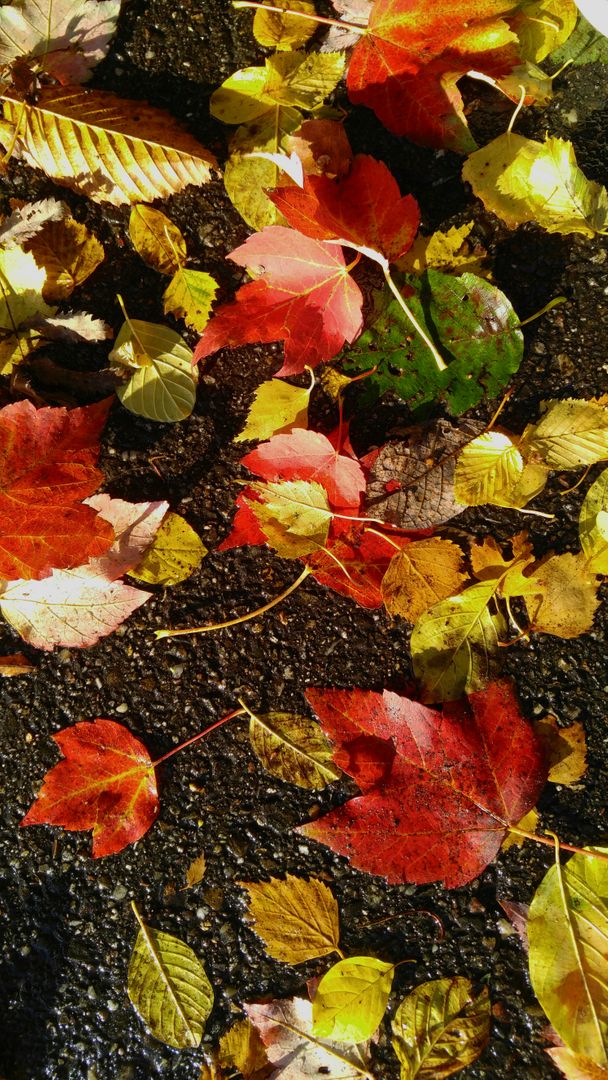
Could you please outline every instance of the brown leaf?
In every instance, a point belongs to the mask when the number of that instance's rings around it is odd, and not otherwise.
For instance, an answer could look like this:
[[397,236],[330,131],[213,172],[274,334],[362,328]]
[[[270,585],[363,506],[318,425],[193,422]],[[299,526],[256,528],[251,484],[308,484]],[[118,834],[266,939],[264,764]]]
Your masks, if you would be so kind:
[[408,544],[395,554],[382,580],[382,596],[388,612],[393,615],[399,615],[413,622],[436,603],[458,593],[467,577],[461,571],[463,553],[459,546],[448,540],[433,537]]
[[0,677],[10,677],[22,675],[29,673],[35,670],[33,666],[22,653],[18,653],[0,657]]
[[201,853],[189,866],[186,871],[186,875],[187,887],[192,887],[200,882],[204,876],[206,868],[206,861],[204,853]]

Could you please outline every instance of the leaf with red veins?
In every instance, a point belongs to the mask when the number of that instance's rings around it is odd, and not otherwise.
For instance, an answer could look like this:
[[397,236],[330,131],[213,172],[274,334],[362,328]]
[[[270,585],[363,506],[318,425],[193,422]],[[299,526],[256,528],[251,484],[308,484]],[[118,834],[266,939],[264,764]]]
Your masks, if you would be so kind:
[[[305,561],[318,582],[343,595],[348,596],[361,606],[370,609],[380,608],[383,603],[381,583],[396,550],[395,543],[401,547],[410,542],[409,538],[396,536],[392,542],[360,525],[349,525],[345,523],[346,529],[333,530],[325,549],[306,557]],[[337,530],[341,535],[334,535]]]
[[358,509],[366,484],[364,473],[358,461],[337,452],[328,438],[321,433],[303,429],[294,429],[291,433],[275,435],[245,456],[241,462],[252,472],[268,481],[287,480],[303,480],[317,482],[325,488],[332,509]]
[[224,347],[283,340],[285,344],[284,363],[277,375],[282,377],[302,372],[306,365],[313,367],[334,357],[346,342],[352,343],[362,330],[362,293],[350,276],[340,246],[316,241],[284,226],[270,226],[250,237],[228,257],[248,269],[257,279],[240,287],[234,302],[221,306],[204,330],[194,354],[195,361],[199,361]]
[[[515,826],[536,803],[548,775],[541,745],[519,709],[511,684],[504,679],[462,701],[446,704],[440,712],[389,691],[380,694],[366,691],[310,690],[306,693],[327,735],[336,745],[334,760],[355,779],[364,778],[364,794],[298,831],[347,856],[358,869],[384,876],[390,883],[443,881],[448,888],[463,885],[476,876],[496,857],[510,824]],[[368,760],[383,763],[375,741],[366,747],[366,738],[387,742],[385,765],[392,745],[395,753],[392,765],[374,786],[367,786],[366,777],[373,779]]]
[[383,261],[394,262],[411,247],[419,227],[420,215],[418,204],[412,195],[402,197],[397,183],[385,164],[367,155],[356,155],[349,176],[338,181],[322,176],[305,176],[303,188],[294,187],[280,188],[268,195],[291,225],[302,233],[319,240],[339,240]]
[[22,826],[38,824],[58,825],[71,830],[93,830],[93,858],[115,854],[144,835],[158,815],[159,805],[154,767],[146,748],[123,726],[108,719],[97,719],[92,722],[80,722],[53,735],[64,757],[47,774],[37,799],[21,822]]
[[74,567],[89,557],[100,556],[108,550],[114,539],[114,533],[111,525],[88,506],[78,505],[74,507],[51,506],[38,509],[17,507],[6,514],[0,526],[0,577],[8,581],[47,578],[54,568],[59,569]]

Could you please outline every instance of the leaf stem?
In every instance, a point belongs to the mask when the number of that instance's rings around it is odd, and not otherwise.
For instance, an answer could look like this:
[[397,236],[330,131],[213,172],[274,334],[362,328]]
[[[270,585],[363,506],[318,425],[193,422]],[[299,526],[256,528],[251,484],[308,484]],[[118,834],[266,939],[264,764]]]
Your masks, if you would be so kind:
[[558,296],[551,300],[539,310],[524,320],[520,320],[518,327],[520,328],[532,322],[541,317],[557,306],[567,302],[567,298],[563,296]]
[[170,637],[208,632],[240,624],[263,614],[281,602],[297,589],[311,572],[307,566],[297,579],[277,597],[261,607],[244,615],[222,622],[205,626],[179,629],[168,629],[158,630],[154,632],[157,640]]
[[342,29],[346,28],[363,35],[367,33],[367,26],[351,22],[344,20],[338,20],[309,13],[293,10],[286,7],[281,7],[259,2],[255,0],[232,0],[232,6],[236,9],[259,9],[308,20],[322,25],[335,26]]
[[[554,848],[555,844],[554,839],[524,830],[516,826],[508,825],[508,831],[517,835]],[[562,849],[577,854],[581,854],[586,857],[600,859],[601,861],[608,862],[608,854],[588,849],[558,841]]]
[[[303,1031],[286,1021],[270,1015],[266,1015],[265,1018],[299,1036],[305,1041],[313,1043],[344,1064],[354,1069],[366,1080],[374,1080],[373,1076],[365,1067],[361,1068],[354,1062],[341,1053],[332,1045],[318,1039],[313,1035]],[[356,1047],[359,1050],[358,1044]]]
[[234,717],[242,715],[247,711],[243,706],[234,710],[217,721],[201,732],[169,751],[158,759],[152,762],[152,767],[155,768],[176,754],[204,737]]
[[387,263],[383,268],[385,279],[394,296],[411,324],[427,346],[431,353],[439,370],[443,371],[448,368],[438,350],[412,312],[398,288],[391,275],[389,267]]

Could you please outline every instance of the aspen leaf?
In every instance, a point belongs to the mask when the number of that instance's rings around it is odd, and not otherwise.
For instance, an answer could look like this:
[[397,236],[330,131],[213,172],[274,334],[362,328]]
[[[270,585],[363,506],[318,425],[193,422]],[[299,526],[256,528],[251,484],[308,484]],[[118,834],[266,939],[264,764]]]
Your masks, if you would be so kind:
[[429,538],[408,544],[394,556],[382,580],[382,598],[390,615],[399,615],[413,622],[434,604],[456,594],[466,579],[466,575],[462,573],[463,552],[459,546],[450,541],[439,538]]
[[311,789],[321,789],[331,782],[341,779],[341,771],[333,764],[332,749],[319,725],[308,717],[286,713],[274,712],[259,716],[251,714],[249,734],[252,747],[265,769],[273,775],[301,787]]
[[567,727],[559,726],[555,717],[550,714],[535,722],[534,728],[537,736],[543,744],[549,769],[548,780],[553,783],[568,786],[573,785],[583,777],[587,769],[585,729],[581,721],[575,721]]
[[315,1036],[354,1044],[366,1041],[376,1030],[385,1012],[393,980],[394,965],[369,956],[358,956],[339,961],[325,974],[318,985],[313,1002],[313,1032]]
[[177,318],[182,318],[191,329],[201,334],[209,319],[212,304],[217,291],[217,282],[206,272],[180,267],[175,273],[163,295],[164,313],[173,315]]
[[162,212],[144,204],[138,204],[132,207],[129,220],[129,235],[136,250],[147,265],[161,273],[172,275],[179,269],[187,254],[186,242],[179,228]]
[[[253,35],[261,45],[278,50],[287,50],[300,47],[305,44],[315,31],[316,27],[315,22],[258,8],[255,13],[253,24]],[[314,4],[304,0],[278,0],[277,4],[273,1],[273,6],[288,7],[293,11],[299,11],[314,15],[315,11]]]
[[608,469],[605,469],[588,490],[581,508],[579,523],[579,530],[582,549],[587,561],[589,571],[598,574],[608,574]]
[[261,384],[256,390],[254,400],[250,408],[245,426],[235,438],[235,442],[254,440],[265,440],[276,434],[288,432],[295,428],[307,428],[308,420],[308,408],[312,385],[303,388],[289,384],[279,379],[272,379]]
[[560,401],[550,401],[545,404],[544,416],[535,424],[527,426],[522,436],[521,447],[523,453],[538,455],[550,469],[573,469],[594,464],[608,456],[608,409],[591,401],[568,399]]
[[233,124],[250,123],[278,105],[310,110],[321,104],[326,96],[335,88],[342,75],[344,67],[344,57],[339,53],[307,53],[298,51],[278,53],[266,58],[265,66],[246,68],[233,74],[211,95],[210,108],[212,115],[226,123]]
[[168,1045],[178,1049],[199,1046],[213,1003],[214,995],[203,965],[192,950],[178,938],[148,926],[140,920],[140,929],[130,960],[127,986],[129,997],[136,1011],[154,1036]]
[[202,853],[191,862],[186,871],[186,877],[187,887],[190,888],[199,883],[204,877],[206,869],[206,859],[204,853]]
[[406,273],[422,274],[426,269],[434,269],[439,271],[459,273],[468,272],[482,277],[486,275],[483,264],[488,253],[468,250],[467,240],[474,226],[472,221],[460,227],[452,227],[446,232],[438,230],[430,236],[417,235],[410,250],[400,257],[397,263],[399,269]]
[[577,22],[577,7],[573,0],[533,0],[522,5],[511,21],[511,25],[520,40],[522,57],[537,64],[542,62],[551,53],[566,42],[574,30]]
[[491,1017],[491,1004],[487,988],[475,997],[470,979],[456,976],[427,982],[415,988],[399,1005],[392,1021],[392,1044],[401,1066],[401,1080],[441,1080],[469,1065],[479,1057],[489,1040]]
[[264,943],[268,955],[285,963],[295,964],[336,952],[339,942],[339,920],[337,903],[328,887],[316,878],[308,880],[288,874],[285,880],[273,879],[266,883],[241,883],[249,895],[248,911],[254,930]]
[[521,453],[507,434],[496,431],[483,433],[465,446],[457,457],[454,479],[454,491],[457,502],[469,505],[481,505],[486,504],[511,505],[511,495],[520,482],[524,468],[524,463]]
[[196,398],[197,372],[192,365],[192,353],[180,335],[163,325],[151,323],[129,318],[122,326],[109,357],[110,362],[116,369],[132,373],[128,381],[117,389],[117,395],[124,406],[136,414],[154,420],[165,422],[178,422],[191,414]]
[[[530,975],[534,991],[551,1024],[573,1052],[589,1057],[599,1066],[608,1068],[608,990],[606,984],[606,940],[608,936],[608,864],[576,853],[565,865],[552,865],[538,888],[530,906],[528,925]],[[597,850],[607,853],[606,847]]]
[[577,1054],[565,1046],[547,1049],[546,1052],[556,1066],[568,1080],[608,1080],[608,1068],[604,1068],[594,1063],[591,1058]]
[[134,569],[129,571],[130,576],[147,584],[169,586],[177,584],[189,577],[200,565],[208,551],[193,528],[179,515],[169,511],[165,516],[157,533],[141,560]]
[[248,1019],[244,1019],[233,1025],[220,1039],[218,1050],[220,1065],[226,1069],[237,1069],[246,1080],[263,1080],[273,1071],[258,1031]]
[[0,374],[9,374],[15,364],[20,362],[35,345],[39,335],[33,330],[19,330],[27,320],[37,315],[52,315],[56,309],[48,305],[43,296],[43,291],[46,280],[46,271],[38,266],[32,254],[27,253],[17,246],[0,247]]
[[598,582],[594,574],[590,574],[584,554],[565,553],[548,557],[536,565],[526,580],[528,584],[524,597],[532,629],[564,638],[574,638],[591,630],[595,613],[599,605],[597,594]]
[[319,483],[301,480],[251,484],[251,488],[262,498],[261,502],[251,500],[248,503],[268,541],[282,558],[294,558],[314,552],[326,543],[332,516],[325,488]]
[[83,283],[101,263],[105,256],[103,247],[94,235],[82,224],[69,217],[63,217],[61,220],[46,222],[27,243],[24,248],[33,255],[37,265],[45,271],[46,277],[42,287],[42,293],[45,300],[52,303],[68,298],[76,287]]
[[300,997],[259,1004],[246,1004],[244,1008],[249,1018],[259,1032],[274,1070],[271,1075],[274,1080],[318,1080],[321,1076],[331,1080],[361,1080],[362,1070],[370,1067],[367,1063],[369,1046],[359,1046],[351,1059],[343,1045],[317,1039],[312,1030],[312,1003]]

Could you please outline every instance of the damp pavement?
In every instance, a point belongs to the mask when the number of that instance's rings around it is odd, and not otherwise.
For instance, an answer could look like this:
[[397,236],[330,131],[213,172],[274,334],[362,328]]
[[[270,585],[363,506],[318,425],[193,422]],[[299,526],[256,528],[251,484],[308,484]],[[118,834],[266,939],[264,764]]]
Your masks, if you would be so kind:
[[[310,580],[266,617],[209,635],[155,642],[154,628],[215,621],[261,605],[294,579],[294,567],[257,548],[213,553],[229,527],[244,446],[233,446],[257,384],[277,369],[278,346],[223,352],[206,368],[194,416],[176,426],[147,423],[116,406],[104,437],[102,464],[110,494],[133,500],[164,498],[195,527],[212,552],[188,582],[157,594],[114,634],[89,650],[30,651],[36,672],[0,684],[0,1017],[0,1076],[5,1080],[197,1080],[204,1053],[239,1014],[240,1002],[303,993],[306,979],[325,970],[326,960],[293,967],[269,959],[245,922],[241,882],[291,874],[321,876],[339,901],[344,952],[412,962],[396,969],[392,1007],[415,985],[441,976],[462,975],[490,988],[493,1007],[492,1040],[480,1060],[460,1073],[464,1080],[536,1080],[557,1075],[544,1052],[546,1022],[530,988],[524,952],[498,904],[499,898],[528,903],[553,856],[539,845],[510,850],[465,888],[394,886],[351,869],[345,860],[293,832],[293,827],[342,802],[355,789],[346,781],[320,793],[303,791],[266,775],[250,748],[245,720],[238,718],[161,768],[161,816],[144,839],[116,856],[93,861],[88,834],[18,826],[57,755],[51,735],[67,725],[99,716],[121,721],[158,756],[234,708],[240,695],[261,710],[301,711],[307,686],[405,689],[411,681],[407,624],[358,607]],[[494,276],[523,320],[558,294],[569,301],[526,329],[526,355],[501,422],[519,431],[547,396],[593,396],[606,391],[607,360],[601,327],[608,308],[607,240],[551,236],[530,225],[511,234],[481,208],[461,181],[458,157],[411,146],[385,132],[367,110],[357,110],[346,123],[354,148],[382,158],[420,202],[425,230],[476,221],[474,234],[493,256]],[[208,96],[228,74],[261,58],[250,32],[251,14],[233,12],[225,0],[136,1],[126,4],[110,55],[97,70],[93,84],[168,108],[222,159],[228,132],[208,116]],[[543,636],[504,651],[506,670],[514,679],[528,718],[554,713],[561,723],[584,722],[589,749],[589,771],[575,788],[548,786],[540,802],[542,826],[579,845],[606,840],[606,715],[605,608],[591,634],[571,642]],[[200,1051],[174,1051],[148,1035],[126,997],[127,967],[137,928],[129,904],[134,898],[148,923],[184,939],[202,959],[214,988],[216,1001]],[[138,318],[159,320],[164,283],[124,243],[129,210],[95,206],[14,163],[0,183],[3,199],[62,196],[104,243],[107,260],[78,294],[81,306],[119,326],[116,291]],[[580,165],[591,179],[607,182],[608,78],[600,64],[563,73],[549,108],[523,114],[517,130],[540,139],[546,130],[573,141]],[[162,207],[184,231],[194,263],[217,277],[225,300],[243,278],[224,257],[249,234],[217,182],[171,199]],[[535,506],[556,516],[532,521],[536,552],[577,550],[577,514],[588,483],[565,497],[557,474]],[[526,524],[517,512],[480,507],[456,518],[453,529],[504,540]],[[398,403],[386,403],[353,422],[353,441],[359,450],[381,443],[408,415]],[[475,86],[468,104],[472,128],[484,142],[505,129],[511,107]],[[53,346],[46,355],[61,365],[86,374],[103,364],[104,349]],[[381,1034],[374,1071],[381,1080],[398,1080],[398,1066],[385,1034]],[[186,868],[203,851],[208,865],[201,884],[184,891]],[[66,403],[88,400],[64,387],[38,384],[50,400]],[[0,631],[0,654],[14,652],[21,644],[5,625]],[[322,402],[311,425],[331,422]],[[475,414],[489,420],[492,402]]]

